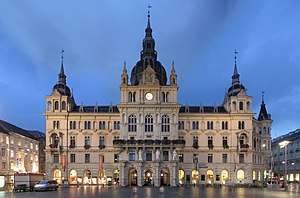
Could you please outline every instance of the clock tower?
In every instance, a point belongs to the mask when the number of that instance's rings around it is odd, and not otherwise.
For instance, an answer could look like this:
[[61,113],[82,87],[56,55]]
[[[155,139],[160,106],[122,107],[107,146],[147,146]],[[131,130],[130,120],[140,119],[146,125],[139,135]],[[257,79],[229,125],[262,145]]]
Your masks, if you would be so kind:
[[121,118],[121,123],[120,138],[127,140],[129,139],[140,140],[153,139],[151,140],[159,139],[157,140],[167,139],[171,140],[178,139],[178,115],[181,105],[178,104],[177,97],[178,88],[177,83],[177,77],[173,62],[170,78],[170,84],[167,83],[167,77],[165,68],[162,65],[157,59],[157,53],[155,50],[155,41],[152,36],[152,30],[150,24],[150,16],[148,13],[148,22],[145,31],[146,34],[142,44],[143,49],[140,53],[140,59],[132,69],[130,79],[130,85],[128,82],[128,77],[125,63],[121,79],[121,84],[120,88],[121,94],[121,101],[118,107]]

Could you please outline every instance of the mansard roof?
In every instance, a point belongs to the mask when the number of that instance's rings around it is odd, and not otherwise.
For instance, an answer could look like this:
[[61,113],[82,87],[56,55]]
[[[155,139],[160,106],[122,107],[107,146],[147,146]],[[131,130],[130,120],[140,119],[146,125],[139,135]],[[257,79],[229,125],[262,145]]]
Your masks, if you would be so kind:
[[2,120],[0,120],[0,132],[7,134],[11,133],[11,132],[19,134],[32,139],[37,139],[33,136],[27,131],[14,125],[9,123]]
[[224,107],[222,106],[183,106],[182,108],[181,106],[179,113],[228,113]]
[[119,111],[117,107],[118,106],[76,106],[72,111],[72,112],[89,113],[119,113]]
[[300,138],[300,129],[296,129],[296,130],[290,132],[286,134],[280,136],[272,140],[272,146],[274,145],[278,145],[280,141],[281,142],[286,140],[291,141],[296,140]]

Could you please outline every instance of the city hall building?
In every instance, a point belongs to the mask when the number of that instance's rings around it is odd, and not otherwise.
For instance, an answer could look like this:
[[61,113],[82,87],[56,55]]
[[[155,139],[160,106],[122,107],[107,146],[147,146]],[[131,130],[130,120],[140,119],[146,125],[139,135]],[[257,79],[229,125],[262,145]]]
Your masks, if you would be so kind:
[[46,97],[46,110],[43,114],[46,120],[46,167],[47,177],[72,184],[118,185],[125,186],[142,186],[147,185],[160,186],[165,185],[170,186],[200,184],[229,184],[261,182],[268,177],[271,142],[271,128],[272,120],[266,109],[263,99],[257,119],[252,109],[252,97],[246,93],[246,88],[241,84],[236,62],[233,69],[232,82],[220,106],[184,106],[179,103],[177,94],[179,87],[174,62],[169,75],[157,58],[157,54],[150,24],[149,14],[145,32],[145,37],[142,42],[143,49],[140,53],[140,59],[131,70],[130,76],[128,76],[126,62],[124,66],[120,81],[120,88],[121,96],[119,104],[103,106],[89,106],[77,105],[73,95],[67,85],[64,71],[63,58],[58,79],[58,83],[54,85],[52,93]]

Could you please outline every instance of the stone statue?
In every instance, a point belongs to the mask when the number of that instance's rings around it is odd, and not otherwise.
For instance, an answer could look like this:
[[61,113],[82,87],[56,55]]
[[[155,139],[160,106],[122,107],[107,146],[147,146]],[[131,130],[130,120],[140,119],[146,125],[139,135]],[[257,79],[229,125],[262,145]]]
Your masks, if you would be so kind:
[[172,159],[174,161],[178,160],[177,159],[177,153],[175,149],[174,148]]
[[156,160],[160,160],[160,153],[159,149],[157,149],[155,154],[156,158]]
[[139,156],[138,160],[143,160],[142,154],[142,150],[139,150],[138,155]]

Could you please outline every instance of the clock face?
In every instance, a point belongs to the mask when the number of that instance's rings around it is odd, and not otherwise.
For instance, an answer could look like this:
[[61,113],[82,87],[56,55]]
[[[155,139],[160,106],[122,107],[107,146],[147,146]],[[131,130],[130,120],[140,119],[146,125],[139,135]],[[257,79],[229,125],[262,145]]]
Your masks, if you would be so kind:
[[147,92],[145,96],[146,100],[152,100],[153,98],[153,94],[149,92],[148,93]]

